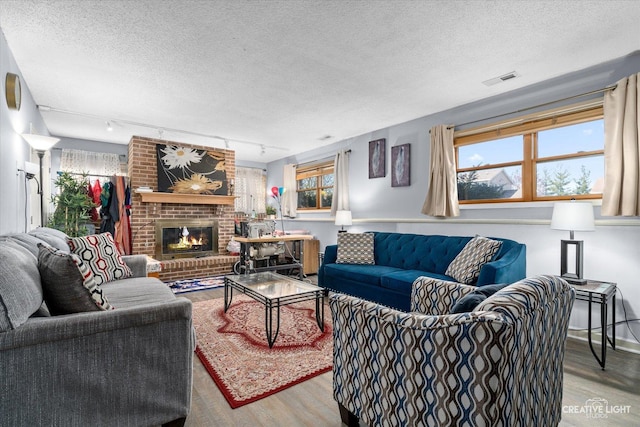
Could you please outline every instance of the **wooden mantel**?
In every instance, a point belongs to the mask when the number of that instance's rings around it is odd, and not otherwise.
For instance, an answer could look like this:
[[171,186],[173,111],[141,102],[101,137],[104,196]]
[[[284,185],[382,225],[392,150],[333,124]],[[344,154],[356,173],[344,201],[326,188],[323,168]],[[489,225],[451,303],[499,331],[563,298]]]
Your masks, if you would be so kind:
[[170,193],[158,192],[137,192],[141,197],[143,203],[159,203],[182,204],[222,205],[234,205],[236,196],[207,195],[197,194]]

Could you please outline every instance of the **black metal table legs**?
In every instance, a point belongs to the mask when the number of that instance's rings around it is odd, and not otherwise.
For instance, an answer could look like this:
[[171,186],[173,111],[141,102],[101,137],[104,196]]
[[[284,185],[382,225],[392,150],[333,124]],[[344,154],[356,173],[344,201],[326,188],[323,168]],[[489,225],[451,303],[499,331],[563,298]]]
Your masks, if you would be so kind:
[[599,297],[598,301],[596,301],[600,306],[601,330],[601,342],[600,357],[596,352],[593,345],[592,334],[592,308],[593,298],[592,294],[589,294],[588,303],[588,341],[591,352],[603,370],[605,370],[607,345],[607,341],[615,350],[615,294],[612,298],[613,303],[611,316],[612,324],[612,337],[610,338],[607,331],[607,320],[608,304],[606,296]]

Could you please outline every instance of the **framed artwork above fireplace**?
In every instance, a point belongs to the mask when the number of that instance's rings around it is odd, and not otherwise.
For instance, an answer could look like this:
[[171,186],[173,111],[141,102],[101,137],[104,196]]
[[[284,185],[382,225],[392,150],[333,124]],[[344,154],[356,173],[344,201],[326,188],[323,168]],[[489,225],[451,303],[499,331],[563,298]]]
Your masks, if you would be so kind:
[[171,145],[156,144],[158,191],[188,194],[226,195],[229,193],[224,153],[216,150],[202,150]]

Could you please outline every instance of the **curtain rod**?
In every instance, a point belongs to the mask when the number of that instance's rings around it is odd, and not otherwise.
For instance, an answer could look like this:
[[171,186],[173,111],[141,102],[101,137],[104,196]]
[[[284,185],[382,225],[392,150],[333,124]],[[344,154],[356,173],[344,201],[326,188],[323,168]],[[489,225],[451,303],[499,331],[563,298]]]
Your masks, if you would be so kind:
[[460,127],[489,120],[495,119],[514,114],[528,111],[542,107],[574,99],[605,92],[609,90],[615,90],[618,84],[614,84],[614,85],[581,94],[576,95],[548,102],[525,108],[506,113],[500,114],[493,116],[481,119],[471,121],[451,126],[447,126],[447,129],[455,129],[456,127]]
[[[315,163],[323,162],[322,161],[331,159],[333,157],[325,157],[327,158],[318,159],[302,163],[300,163],[296,164],[296,167],[298,167]],[[346,154],[351,153],[351,149],[349,149],[345,151]]]
[[510,112],[497,115],[477,120],[467,122],[447,127],[448,129],[452,129],[484,121],[498,118],[514,114],[528,111],[542,107],[574,99],[596,94],[605,92],[609,90],[615,90],[618,84],[613,84],[615,85],[605,87],[600,89],[556,100],[521,109]]

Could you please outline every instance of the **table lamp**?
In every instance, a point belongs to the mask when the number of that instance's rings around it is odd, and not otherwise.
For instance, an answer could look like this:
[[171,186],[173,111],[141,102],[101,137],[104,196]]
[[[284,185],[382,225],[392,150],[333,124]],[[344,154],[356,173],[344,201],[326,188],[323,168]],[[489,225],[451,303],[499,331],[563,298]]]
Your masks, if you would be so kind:
[[339,231],[339,233],[343,233],[347,231],[344,228],[345,225],[348,226],[352,225],[352,215],[350,210],[338,210],[337,212],[336,210],[335,225],[336,225],[343,227]]
[[[587,280],[583,278],[583,240],[574,240],[574,231],[594,231],[594,220],[593,207],[591,202],[581,202],[572,201],[568,202],[556,202],[554,205],[551,223],[551,229],[562,230],[570,230],[570,240],[561,240],[561,277],[571,283],[576,284],[585,284]],[[569,248],[573,246],[575,253],[575,267],[573,271],[569,271],[570,259]]]

